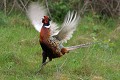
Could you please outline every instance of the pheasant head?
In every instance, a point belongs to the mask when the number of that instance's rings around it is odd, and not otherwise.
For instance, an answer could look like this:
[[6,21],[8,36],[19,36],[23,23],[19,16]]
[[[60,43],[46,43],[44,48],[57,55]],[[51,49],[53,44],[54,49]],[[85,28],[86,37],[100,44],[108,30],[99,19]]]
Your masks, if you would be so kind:
[[48,39],[46,38],[49,38],[51,34],[50,31],[51,31],[50,28],[50,20],[48,16],[44,16],[44,18],[42,20],[43,25],[40,32],[40,41],[41,41],[45,40],[44,41]]
[[43,20],[42,18],[43,27],[50,28],[50,18],[48,16],[44,16]]

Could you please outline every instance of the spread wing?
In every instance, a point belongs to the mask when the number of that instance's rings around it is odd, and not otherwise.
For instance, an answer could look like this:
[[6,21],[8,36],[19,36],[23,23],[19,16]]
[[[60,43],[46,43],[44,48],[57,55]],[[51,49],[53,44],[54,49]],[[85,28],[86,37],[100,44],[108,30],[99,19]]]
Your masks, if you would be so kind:
[[51,28],[51,36],[53,36],[57,34],[58,34],[59,30],[58,31],[58,26],[55,22],[51,21],[50,26],[51,24],[50,30]]
[[78,16],[77,12],[73,12],[75,11],[71,12],[69,11],[65,18],[63,23],[62,26],[61,30],[59,32],[55,37],[60,41],[64,42],[68,42],[66,41],[69,40],[72,36],[73,32],[75,31],[76,27],[79,22],[80,16]]
[[[39,32],[41,31],[41,28],[43,24],[42,21],[43,16],[47,15],[47,11],[46,10],[43,6],[36,2],[32,2],[28,7],[27,14],[28,17],[36,30]],[[50,24],[51,24],[51,28],[50,26],[51,30],[51,35],[53,35],[58,32],[57,29],[58,28],[56,22],[55,24],[52,20]]]
[[47,14],[46,9],[42,6],[39,5],[41,4],[34,2],[33,2],[28,6],[27,15],[29,18],[32,24],[37,31],[40,32],[42,25],[42,20],[43,16],[45,16]]

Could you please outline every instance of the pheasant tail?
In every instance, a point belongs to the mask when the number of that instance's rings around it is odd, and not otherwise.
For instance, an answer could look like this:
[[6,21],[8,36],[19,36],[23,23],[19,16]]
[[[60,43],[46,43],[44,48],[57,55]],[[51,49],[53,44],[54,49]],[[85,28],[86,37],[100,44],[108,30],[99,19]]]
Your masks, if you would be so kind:
[[74,46],[66,47],[65,48],[69,51],[71,51],[79,48],[91,46],[90,45],[95,43],[85,43],[87,44],[82,44]]

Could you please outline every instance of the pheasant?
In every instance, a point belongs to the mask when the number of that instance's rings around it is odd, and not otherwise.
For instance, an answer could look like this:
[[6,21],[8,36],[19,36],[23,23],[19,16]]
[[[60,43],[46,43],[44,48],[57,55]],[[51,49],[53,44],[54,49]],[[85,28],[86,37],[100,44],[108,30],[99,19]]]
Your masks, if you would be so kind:
[[[58,27],[56,23],[50,20],[51,19],[47,16],[47,12],[46,9],[42,6],[41,6],[37,3],[31,3],[29,7],[28,8],[27,14],[32,23],[37,31],[40,32],[40,37],[39,41],[43,51],[42,56],[43,57],[42,62],[43,65],[47,63],[46,60],[48,57],[51,62],[53,58],[57,58],[62,56],[72,50],[74,50],[78,48],[85,47],[88,45],[89,45],[89,43],[87,44],[82,44],[74,46],[66,47],[63,46],[63,43],[70,39],[77,26],[80,21],[80,17],[77,12],[73,11],[71,12],[69,11],[66,16],[62,25],[61,24],[61,28],[62,29],[58,30]],[[45,18],[42,18],[43,17]]]

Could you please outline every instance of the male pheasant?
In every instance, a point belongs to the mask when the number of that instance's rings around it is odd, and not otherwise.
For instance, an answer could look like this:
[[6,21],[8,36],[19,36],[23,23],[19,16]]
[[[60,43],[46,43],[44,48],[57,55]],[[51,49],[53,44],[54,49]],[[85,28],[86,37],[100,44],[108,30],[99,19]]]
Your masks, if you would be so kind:
[[[36,30],[40,32],[40,39],[39,39],[41,47],[42,47],[43,52],[42,54],[43,58],[42,63],[45,64],[47,63],[46,60],[48,56],[50,62],[53,58],[57,58],[60,57],[66,53],[67,53],[72,50],[82,47],[85,47],[90,44],[89,43],[87,44],[75,45],[77,46],[64,47],[62,44],[71,38],[74,31],[75,31],[76,27],[80,21],[80,16],[76,13],[78,12],[71,12],[69,11],[66,16],[60,30],[58,30],[57,24],[52,22],[52,20],[50,24],[50,20],[48,16],[45,16],[46,14],[46,9],[42,6],[41,6],[37,3],[31,3],[29,7],[28,8],[27,14],[29,18],[34,26]],[[44,15],[44,18],[41,17],[43,17]]]

